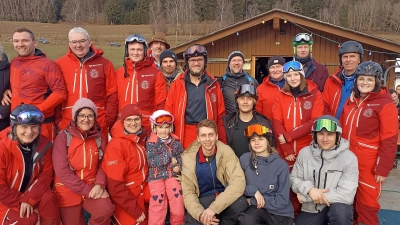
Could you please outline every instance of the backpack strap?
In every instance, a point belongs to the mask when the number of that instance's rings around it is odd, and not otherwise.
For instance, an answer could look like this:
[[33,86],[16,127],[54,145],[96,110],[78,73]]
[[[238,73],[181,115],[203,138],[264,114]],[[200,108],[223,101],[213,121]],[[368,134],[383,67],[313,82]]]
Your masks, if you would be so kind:
[[253,79],[250,75],[246,74],[246,76],[248,80],[249,84],[255,85],[254,84]]

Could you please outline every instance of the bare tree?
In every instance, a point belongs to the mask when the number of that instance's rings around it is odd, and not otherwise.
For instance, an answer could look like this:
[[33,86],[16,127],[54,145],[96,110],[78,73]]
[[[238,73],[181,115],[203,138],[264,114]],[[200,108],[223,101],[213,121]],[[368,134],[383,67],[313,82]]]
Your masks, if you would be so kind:
[[174,31],[175,35],[176,44],[178,44],[178,35],[180,16],[179,6],[180,4],[180,0],[171,0],[166,2],[165,6],[167,13],[167,19],[169,23],[173,24]]
[[82,1],[80,0],[66,0],[63,6],[62,11],[61,13],[64,18],[64,20],[69,22],[74,23],[75,26],[81,21],[83,20],[83,12]]
[[233,23],[234,19],[234,17],[232,9],[233,6],[231,0],[217,0],[216,20],[216,21],[218,24],[218,28],[220,28],[224,27]]
[[149,10],[150,16],[150,20],[154,27],[153,33],[154,31],[154,33],[158,31],[159,31],[159,25],[162,19],[162,5],[161,0],[152,0],[150,4]]

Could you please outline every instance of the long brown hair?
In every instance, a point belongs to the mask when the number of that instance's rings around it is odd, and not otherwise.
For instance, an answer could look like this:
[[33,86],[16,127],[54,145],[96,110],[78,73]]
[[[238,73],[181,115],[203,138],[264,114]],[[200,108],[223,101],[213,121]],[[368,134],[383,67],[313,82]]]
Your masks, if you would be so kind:
[[[381,88],[380,80],[376,77],[375,78],[375,84],[374,89],[370,92],[380,92]],[[354,96],[358,98],[360,98],[360,92],[357,85],[357,81],[358,77],[357,77],[354,82],[355,82],[354,86],[353,87]]]

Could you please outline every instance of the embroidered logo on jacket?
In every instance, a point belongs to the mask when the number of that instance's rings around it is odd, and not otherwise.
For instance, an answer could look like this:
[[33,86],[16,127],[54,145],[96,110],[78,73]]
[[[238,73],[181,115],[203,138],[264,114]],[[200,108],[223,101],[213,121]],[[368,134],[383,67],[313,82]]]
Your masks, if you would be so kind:
[[96,69],[92,69],[90,72],[90,76],[93,78],[97,78],[99,75],[98,71]]
[[304,109],[308,110],[312,108],[312,103],[309,101],[305,101],[304,104]]
[[143,82],[142,80],[141,87],[143,89],[148,89],[149,87],[149,82],[145,80]]
[[92,64],[94,65],[89,65],[89,67],[103,66],[103,64]]
[[373,114],[373,110],[371,109],[366,109],[363,114],[365,117],[371,117]]
[[216,98],[217,99],[215,94],[213,92],[211,95],[211,100],[212,102],[216,102]]
[[155,76],[153,75],[155,74],[144,74],[140,76],[144,77]]
[[112,165],[116,165],[117,164],[117,160],[112,160],[114,161],[109,161],[108,160],[107,165],[111,166]]

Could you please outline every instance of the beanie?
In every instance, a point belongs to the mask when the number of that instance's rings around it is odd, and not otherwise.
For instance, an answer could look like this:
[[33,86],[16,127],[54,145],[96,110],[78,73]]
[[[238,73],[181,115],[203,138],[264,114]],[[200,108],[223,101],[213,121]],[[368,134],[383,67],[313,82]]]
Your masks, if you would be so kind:
[[177,56],[172,50],[168,49],[167,49],[163,51],[160,56],[160,63],[164,60],[162,59],[168,58],[168,57],[173,59],[175,61],[176,65],[178,64],[177,60]]
[[239,51],[235,50],[236,51],[232,51],[228,57],[228,64],[229,66],[231,59],[232,61],[232,58],[236,56],[240,56],[242,58],[243,62],[245,61],[243,53]]
[[286,62],[286,61],[283,57],[279,56],[273,56],[269,58],[268,63],[268,69],[273,65],[274,65],[278,64],[283,66]]
[[76,113],[81,109],[83,108],[87,108],[92,109],[92,110],[97,118],[98,113],[96,105],[89,99],[85,98],[79,98],[75,103],[72,108],[72,117],[75,122],[76,117]]
[[132,116],[140,116],[138,117],[142,118],[142,115],[138,106],[134,104],[129,104],[122,108],[121,113],[121,119],[122,121],[126,119],[127,117]]

